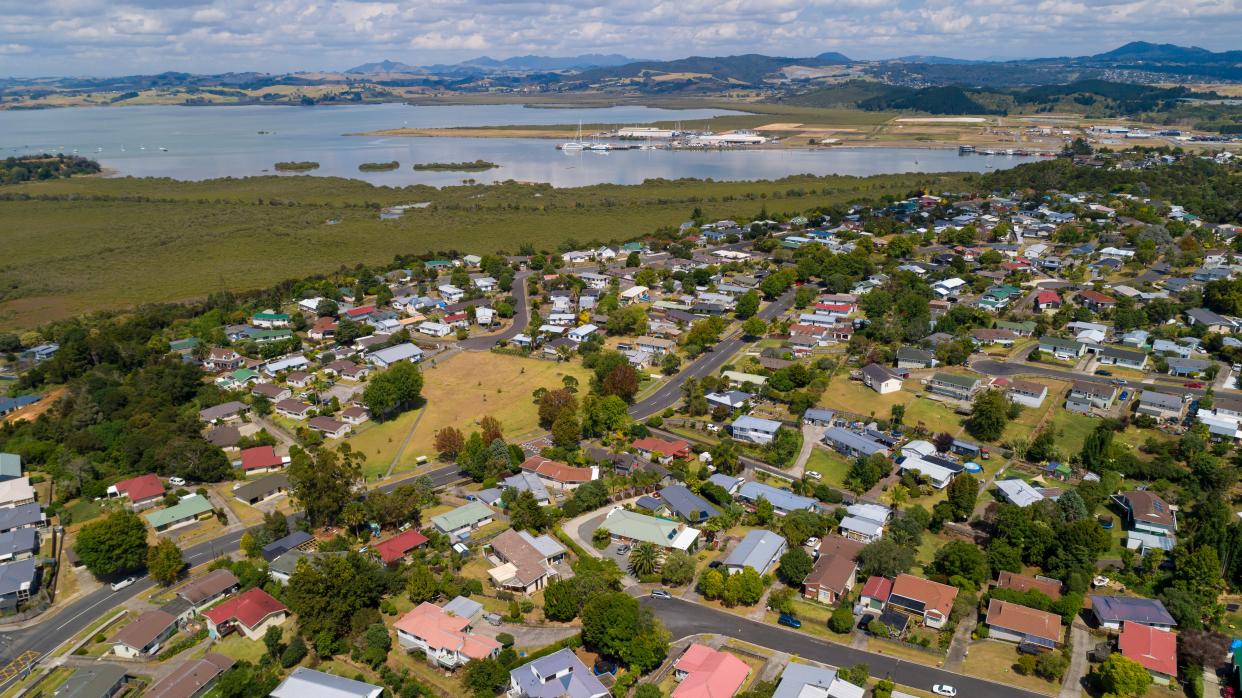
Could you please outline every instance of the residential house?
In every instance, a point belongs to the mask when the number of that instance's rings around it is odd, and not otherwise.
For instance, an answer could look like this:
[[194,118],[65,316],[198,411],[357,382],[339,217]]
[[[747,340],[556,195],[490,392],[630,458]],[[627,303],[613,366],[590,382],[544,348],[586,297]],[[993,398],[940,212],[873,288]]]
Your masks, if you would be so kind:
[[803,414],[803,423],[816,426],[828,426],[832,423],[835,416],[835,411],[819,408],[808,408]]
[[13,610],[22,602],[27,601],[37,592],[41,576],[38,558],[31,557],[24,559],[0,564],[0,610]]
[[844,680],[839,677],[836,670],[824,667],[814,666],[791,660],[780,676],[780,682],[771,698],[863,698],[866,694],[866,689]]
[[880,614],[886,606],[891,596],[893,587],[893,580],[879,576],[872,576],[867,579],[860,593],[859,604],[865,613],[874,614]]
[[304,550],[312,546],[315,540],[313,536],[303,531],[292,531],[291,533],[264,546],[261,550],[261,557],[269,563],[279,557],[292,550]]
[[212,348],[203,362],[204,368],[209,371],[222,371],[233,370],[239,368],[243,365],[245,360],[239,353],[232,349],[224,348]]
[[[110,698],[121,693],[127,686],[129,679],[129,668],[111,663],[96,662],[89,665],[79,667],[71,670],[72,672],[59,686],[52,690],[53,698]],[[148,695],[149,691],[142,694]]]
[[1126,547],[1137,550],[1142,554],[1155,547],[1169,552],[1174,546],[1177,523],[1176,511],[1157,494],[1149,490],[1130,490],[1112,496],[1112,500],[1125,512],[1127,530]]
[[1062,307],[1063,302],[1059,294],[1052,290],[1042,290],[1036,294],[1034,301],[1034,308],[1039,312],[1047,314],[1054,313]]
[[954,587],[906,574],[899,574],[894,581],[887,606],[920,619],[926,626],[937,629],[943,627],[947,622],[958,590]]
[[609,698],[611,694],[570,648],[563,648],[553,653],[530,661],[510,671],[510,686],[506,694],[507,698]]
[[431,321],[424,321],[418,325],[417,330],[420,333],[429,336],[438,338],[447,336],[453,332],[453,328],[447,324]]
[[144,612],[131,622],[120,629],[112,638],[112,652],[118,656],[131,659],[153,656],[161,647],[163,643],[177,631],[177,618],[162,610],[157,609]]
[[1111,409],[1119,391],[1115,385],[1085,381],[1073,381],[1065,407],[1068,410],[1083,413],[1089,413],[1094,410],[1105,411]]
[[925,350],[909,347],[902,347],[898,349],[896,356],[898,368],[915,369],[923,369],[935,367],[939,362],[933,353]]
[[988,637],[1000,640],[1005,640],[1025,645],[1032,645],[1041,649],[1050,650],[1061,644],[1063,634],[1061,617],[1056,614],[993,598],[989,602],[985,621],[989,630]]
[[1168,367],[1168,373],[1173,376],[1187,378],[1191,378],[1201,376],[1207,372],[1213,364],[1210,360],[1173,358],[1169,358],[1166,362]]
[[307,420],[316,409],[315,406],[300,400],[292,399],[286,399],[275,403],[274,408],[276,413],[287,418],[300,421]]
[[258,397],[262,397],[272,402],[276,402],[287,399],[292,397],[292,391],[288,388],[280,385],[269,383],[260,383],[251,387],[251,394]]
[[734,439],[745,442],[759,444],[767,444],[773,441],[782,424],[777,421],[744,415],[737,418],[730,426],[730,430]]
[[841,535],[848,539],[865,543],[871,543],[882,537],[884,526],[892,514],[891,510],[884,506],[876,504],[857,503],[847,507],[847,514],[840,522]]
[[756,529],[749,531],[746,535],[722,561],[722,566],[727,574],[741,573],[747,566],[753,569],[761,575],[766,574],[776,566],[780,558],[789,547],[785,538],[771,531]]
[[951,398],[966,401],[972,400],[974,396],[982,387],[982,380],[976,377],[958,374],[940,372],[935,374],[928,380],[927,385],[929,392]]
[[461,666],[472,660],[481,660],[495,657],[501,649],[500,643],[490,637],[474,634],[470,619],[452,615],[434,604],[423,602],[394,623],[399,644],[406,650],[420,650],[426,654],[427,660],[444,668],[451,669]]
[[1178,624],[1168,612],[1161,601],[1148,598],[1121,596],[1088,595],[1091,611],[1100,628],[1111,631],[1121,631],[1123,623],[1143,624],[1162,630],[1169,630]]
[[566,335],[571,342],[580,343],[585,341],[599,329],[595,324],[586,324],[569,331]]
[[16,479],[22,477],[24,472],[20,455],[9,453],[0,453],[0,482]]
[[676,343],[670,340],[654,337],[648,337],[644,336],[634,340],[634,345],[639,349],[658,356],[675,349]]
[[393,566],[405,559],[410,553],[428,542],[428,538],[417,530],[412,528],[372,545],[371,549],[384,565]]
[[417,346],[410,342],[405,342],[374,351],[367,354],[366,358],[368,362],[379,368],[387,368],[399,362],[417,363],[423,359],[423,351]]
[[1237,321],[1225,317],[1205,308],[1197,308],[1184,311],[1189,324],[1204,326],[1208,332],[1215,332],[1221,334],[1231,334],[1239,329]]
[[251,324],[257,327],[268,328],[266,329],[289,327],[291,318],[288,314],[280,313],[271,310],[268,310],[252,315]]
[[40,543],[38,534],[33,528],[23,528],[0,533],[0,562],[7,562],[25,559],[32,557],[38,552]]
[[311,429],[319,432],[327,438],[334,439],[342,438],[348,435],[352,429],[350,425],[327,416],[319,416],[310,418],[307,422],[307,426]]
[[528,471],[522,471],[501,481],[501,488],[511,488],[518,492],[530,492],[539,506],[548,506],[552,504],[552,499],[542,479],[536,473]]
[[646,437],[635,440],[632,444],[640,456],[649,460],[656,461],[666,464],[675,459],[683,459],[690,458],[692,454],[689,443],[684,440],[675,440],[671,441],[655,437]]
[[754,397],[752,394],[737,390],[731,390],[727,391],[709,393],[705,397],[709,404],[718,407],[723,407],[731,412],[736,410],[743,409],[747,406]]
[[697,642],[691,644],[673,665],[674,678],[679,682],[671,694],[671,698],[729,698],[739,691],[750,673],[750,667],[735,655],[721,650],[717,650]]
[[38,503],[30,503],[10,508],[0,508],[0,534],[30,528],[41,528],[46,526],[46,515]]
[[454,304],[459,302],[464,299],[465,291],[457,287],[450,284],[446,284],[438,286],[438,291],[441,298],[446,302],[450,304]]
[[879,394],[886,394],[898,391],[902,388],[902,381],[900,377],[895,375],[886,368],[876,363],[871,363],[861,369],[862,383]]
[[905,456],[899,462],[899,471],[904,472],[908,471],[914,472],[927,479],[935,489],[944,489],[961,470],[959,468],[948,467],[953,462],[932,456],[928,457],[921,457]]
[[202,409],[199,412],[199,419],[204,422],[213,423],[220,421],[225,421],[239,418],[244,413],[250,409],[244,403],[237,401],[230,401],[225,403]]
[[546,487],[569,492],[583,484],[600,478],[598,466],[582,467],[575,467],[539,456],[532,456],[521,464],[521,471],[534,473],[543,482]]
[[489,543],[490,552],[500,564],[489,570],[488,574],[498,588],[528,594],[532,594],[545,587],[548,582],[559,575],[555,565],[564,559],[567,550],[557,541],[548,535],[534,536],[527,532],[507,529]]
[[269,445],[262,445],[249,448],[241,451],[241,459],[233,464],[240,466],[246,475],[269,473],[282,469],[289,462],[288,458],[279,456],[275,451],[274,447]]
[[888,456],[888,449],[885,445],[856,432],[840,427],[830,427],[824,433],[823,442],[828,446],[848,457],[866,457],[877,453]]
[[1147,669],[1155,683],[1166,686],[1170,685],[1177,677],[1177,639],[1174,633],[1137,622],[1123,622],[1117,645],[1120,653],[1127,658],[1140,664]]
[[1016,478],[995,481],[995,486],[1002,499],[1007,502],[1023,508],[1039,502],[1045,498],[1039,490],[1023,480]]
[[1115,365],[1136,370],[1145,370],[1149,355],[1145,352],[1108,346],[1099,348],[1096,353],[1097,363],[1103,365]]
[[999,345],[1005,347],[1012,347],[1018,338],[1018,334],[1011,330],[999,328],[974,328],[970,333],[973,343],[977,346],[982,347],[994,345]]
[[290,485],[287,475],[282,472],[276,472],[254,480],[236,485],[233,490],[233,495],[236,499],[252,506],[290,491]]
[[1077,299],[1080,304],[1094,312],[1098,312],[1102,310],[1110,309],[1116,306],[1116,299],[1103,293],[1088,289],[1078,292]]
[[1006,391],[1006,395],[1010,401],[1030,408],[1039,408],[1049,392],[1047,386],[1036,382],[1017,379],[1009,380]]
[[355,426],[361,425],[370,419],[370,412],[366,407],[355,405],[341,411],[339,416],[341,421],[348,425]]
[[157,532],[162,532],[192,524],[211,515],[213,511],[213,506],[208,498],[197,494],[190,494],[181,498],[179,502],[173,506],[143,514],[148,524]]
[[693,525],[697,525],[721,513],[714,506],[698,495],[691,491],[682,484],[667,486],[658,493],[664,509],[686,522]]
[[1038,348],[1041,352],[1050,354],[1056,358],[1064,360],[1075,359],[1083,356],[1086,350],[1086,345],[1079,341],[1053,336],[1043,336],[1038,341]]
[[1140,394],[1136,410],[1138,414],[1150,416],[1160,420],[1178,422],[1182,420],[1187,410],[1187,403],[1179,396],[1144,389]]
[[838,536],[828,536],[821,542],[813,568],[803,580],[803,596],[830,605],[834,605],[847,596],[856,583],[857,557],[866,544]]
[[201,658],[183,663],[176,667],[169,673],[149,686],[143,693],[144,698],[198,698],[207,694],[219,676],[233,666],[234,659],[218,653],[209,652]]
[[108,487],[107,492],[107,497],[125,497],[128,501],[128,508],[135,510],[140,510],[153,506],[162,500],[166,491],[163,483],[156,474],[147,474],[120,481]]
[[1045,577],[1031,576],[1015,573],[1002,569],[995,584],[997,588],[1009,589],[1019,592],[1038,591],[1054,601],[1062,597],[1062,583],[1058,580]]
[[214,639],[223,638],[235,629],[251,640],[261,640],[268,627],[282,626],[287,618],[288,610],[285,605],[258,587],[254,587],[234,596],[202,613],[207,620],[209,636]]
[[431,521],[437,530],[456,539],[460,537],[467,536],[470,532],[490,523],[494,520],[494,512],[484,504],[476,501],[465,504],[438,516],[432,517]]
[[318,671],[304,667],[298,667],[269,694],[271,698],[380,698],[384,691],[383,687]]
[[601,526],[610,533],[612,542],[622,544],[630,544],[642,542],[651,543],[665,550],[680,550],[684,552],[690,552],[696,547],[700,532],[681,523],[653,517],[626,510],[616,506],[606,517]]
[[737,496],[747,505],[754,506],[760,498],[764,499],[773,505],[775,513],[782,516],[797,510],[815,511],[817,507],[817,500],[792,493],[791,491],[774,487],[766,484],[753,481],[746,481],[741,485]]
[[220,568],[209,572],[193,580],[178,590],[177,596],[187,603],[191,611],[198,612],[210,606],[226,595],[237,590],[240,582],[229,569]]

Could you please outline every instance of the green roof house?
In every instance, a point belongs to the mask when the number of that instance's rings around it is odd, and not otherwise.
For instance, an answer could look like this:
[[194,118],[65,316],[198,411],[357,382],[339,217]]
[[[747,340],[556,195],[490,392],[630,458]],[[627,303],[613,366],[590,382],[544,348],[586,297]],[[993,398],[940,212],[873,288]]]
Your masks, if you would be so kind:
[[1001,320],[995,322],[995,329],[1005,329],[1010,330],[1021,336],[1031,336],[1036,328],[1036,324],[1032,321],[1016,322]]
[[157,531],[164,531],[192,523],[209,514],[214,510],[208,498],[195,494],[184,496],[176,505],[163,509],[142,514],[149,524]]
[[289,315],[268,310],[263,312],[257,313],[251,318],[251,323],[257,327],[271,329],[271,328],[288,327],[291,319]]
[[667,550],[675,549],[689,552],[695,548],[700,532],[679,522],[645,515],[620,508],[616,508],[608,514],[600,526],[609,532],[614,543],[624,543],[647,542]]
[[641,252],[643,248],[643,244],[640,242],[630,242],[626,243],[622,246],[622,250],[626,252]]
[[983,384],[978,377],[950,373],[940,372],[933,375],[929,380],[927,384],[929,392],[961,400],[970,400]]
[[482,502],[473,501],[443,514],[434,517],[430,520],[437,530],[454,537],[458,537],[489,523],[494,519],[494,512]]

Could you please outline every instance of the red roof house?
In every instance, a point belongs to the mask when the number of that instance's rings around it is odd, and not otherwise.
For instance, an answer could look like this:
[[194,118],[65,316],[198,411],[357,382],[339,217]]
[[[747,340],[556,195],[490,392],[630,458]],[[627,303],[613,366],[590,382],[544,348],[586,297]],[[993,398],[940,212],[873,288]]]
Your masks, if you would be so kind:
[[247,473],[262,473],[282,468],[284,464],[283,458],[277,455],[273,446],[264,445],[250,448],[243,450],[241,454],[241,467]]
[[1059,309],[1062,304],[1062,299],[1055,291],[1049,290],[1043,290],[1036,295],[1035,302],[1036,309],[1040,310],[1049,309]]
[[260,588],[255,587],[243,592],[204,612],[211,637],[217,639],[237,628],[250,640],[260,640],[268,628],[283,624],[287,617],[288,610],[286,606]]
[[343,313],[348,317],[352,319],[356,319],[367,316],[376,311],[376,307],[373,305],[366,305],[347,310]]
[[1079,292],[1077,295],[1083,305],[1093,310],[1110,307],[1116,304],[1116,300],[1112,297],[1096,291],[1088,289]]
[[373,545],[372,548],[385,564],[390,565],[397,563],[413,550],[427,543],[429,539],[418,531],[411,529]]
[[567,490],[571,490],[585,483],[599,478],[599,470],[597,466],[587,467],[576,467],[539,456],[532,456],[521,464],[521,470],[535,473],[545,485],[550,487]]
[[131,507],[137,509],[156,504],[165,494],[166,490],[161,480],[154,474],[148,474],[121,481],[110,487],[108,493],[113,496],[128,498]]
[[924,624],[932,628],[941,628],[947,622],[955,599],[958,593],[957,588],[908,574],[899,574],[894,581],[888,604],[905,610],[911,614],[922,616]]
[[663,460],[689,458],[691,454],[690,447],[687,441],[683,440],[670,441],[654,437],[646,437],[634,441],[632,445],[644,458],[653,459],[653,454],[661,454]]
[[1156,681],[1166,684],[1177,675],[1176,635],[1172,632],[1133,622],[1125,622],[1117,644],[1122,655],[1141,664],[1151,673]]
[[733,654],[713,649],[703,644],[693,643],[674,664],[675,675],[681,683],[672,691],[672,698],[730,698],[739,690],[749,674],[749,666]]
[[893,583],[890,579],[879,576],[872,576],[867,579],[862,589],[860,597],[860,603],[875,611],[880,611],[887,603],[892,591]]

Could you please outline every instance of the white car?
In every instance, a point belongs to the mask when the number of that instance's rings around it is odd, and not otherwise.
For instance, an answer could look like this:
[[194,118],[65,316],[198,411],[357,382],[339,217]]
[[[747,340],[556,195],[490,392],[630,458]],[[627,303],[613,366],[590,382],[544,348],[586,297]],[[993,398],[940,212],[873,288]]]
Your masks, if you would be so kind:
[[933,686],[932,690],[935,694],[952,698],[957,695],[956,689],[952,685],[937,684]]
[[176,487],[180,487],[185,486],[186,482],[183,478],[174,476],[169,478],[169,484]]
[[708,423],[706,427],[708,431],[713,432],[720,432],[720,426],[714,423]]
[[817,471],[807,471],[805,474],[806,477],[817,481],[822,479],[822,474]]
[[127,587],[135,583],[137,578],[132,577],[128,577],[124,579],[111,584],[111,589],[114,591],[118,591]]
[[1096,576],[1092,581],[1092,585],[1097,588],[1102,587],[1108,586],[1111,582],[1110,578],[1100,575],[1102,576]]
[[804,545],[809,548],[817,549],[820,543],[820,539],[817,537],[809,537],[806,541]]

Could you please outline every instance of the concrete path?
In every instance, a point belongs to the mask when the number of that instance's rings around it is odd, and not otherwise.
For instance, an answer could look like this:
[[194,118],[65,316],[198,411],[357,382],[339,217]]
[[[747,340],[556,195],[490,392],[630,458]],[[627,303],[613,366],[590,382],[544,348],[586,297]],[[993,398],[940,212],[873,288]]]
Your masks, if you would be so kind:
[[952,641],[943,666],[945,670],[955,672],[959,671],[968,653],[971,641],[971,637],[977,622],[977,614],[969,613],[958,625],[954,633]]
[[822,426],[803,424],[802,429],[803,442],[801,450],[793,465],[788,471],[789,475],[799,478],[803,477],[806,465],[814,447],[822,438],[826,427]]
[[1088,663],[1087,655],[1090,649],[1091,639],[1087,628],[1081,619],[1075,618],[1071,626],[1071,634],[1073,650],[1058,698],[1078,698],[1083,694],[1082,682],[1086,674]]

